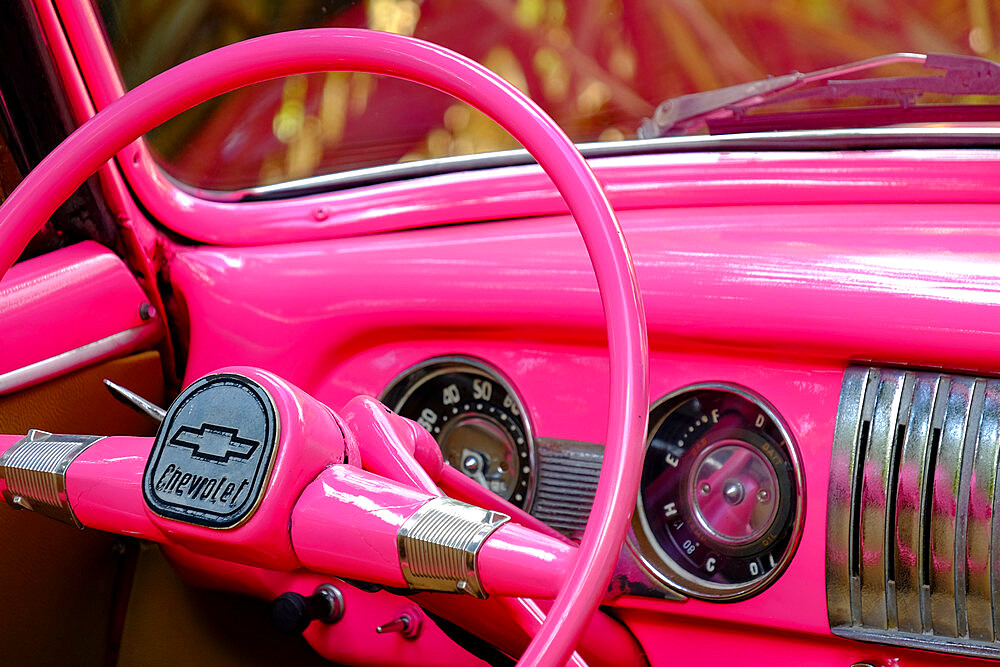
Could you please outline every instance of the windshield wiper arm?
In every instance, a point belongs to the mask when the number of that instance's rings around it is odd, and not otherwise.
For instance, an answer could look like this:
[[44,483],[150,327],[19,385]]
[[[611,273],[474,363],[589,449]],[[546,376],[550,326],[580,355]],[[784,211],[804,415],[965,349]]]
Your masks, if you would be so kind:
[[[652,118],[643,119],[637,135],[642,139],[690,133],[704,127],[713,119],[737,117],[747,110],[776,100],[825,94],[838,96],[861,95],[872,98],[895,100],[905,107],[925,93],[1000,95],[1000,65],[986,59],[970,56],[932,54],[896,53],[803,74],[798,72],[714,90],[684,95],[666,100],[657,107]],[[944,70],[944,76],[899,77],[845,80],[833,78],[896,63],[918,63],[929,69]],[[821,82],[824,87],[801,91],[802,86]]]

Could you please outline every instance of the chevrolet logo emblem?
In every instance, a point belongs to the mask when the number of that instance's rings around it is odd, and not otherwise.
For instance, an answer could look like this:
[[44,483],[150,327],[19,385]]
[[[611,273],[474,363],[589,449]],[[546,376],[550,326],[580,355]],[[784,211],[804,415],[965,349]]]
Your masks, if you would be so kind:
[[192,449],[192,457],[210,461],[225,463],[232,458],[245,460],[250,458],[260,443],[256,441],[238,437],[238,430],[227,427],[204,423],[197,429],[187,426],[182,426],[168,443],[172,445]]

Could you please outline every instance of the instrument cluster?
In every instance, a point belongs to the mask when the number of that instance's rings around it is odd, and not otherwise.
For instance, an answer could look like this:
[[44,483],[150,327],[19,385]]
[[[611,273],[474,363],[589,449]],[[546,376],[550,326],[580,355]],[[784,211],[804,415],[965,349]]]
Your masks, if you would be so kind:
[[[792,558],[803,524],[804,479],[795,444],[780,417],[764,399],[736,385],[707,384],[688,387],[662,398],[652,406],[642,480],[627,548],[652,584],[667,597],[679,595],[717,601],[735,601],[756,595],[776,580]],[[422,425],[438,441],[447,462],[486,488],[545,520],[585,507],[580,526],[592,501],[596,477],[580,477],[572,467],[575,451],[563,452],[564,457],[539,466],[538,461],[549,461],[544,447],[594,449],[595,444],[535,439],[524,404],[507,378],[484,362],[463,356],[431,359],[404,372],[383,392],[382,401],[390,408]]]

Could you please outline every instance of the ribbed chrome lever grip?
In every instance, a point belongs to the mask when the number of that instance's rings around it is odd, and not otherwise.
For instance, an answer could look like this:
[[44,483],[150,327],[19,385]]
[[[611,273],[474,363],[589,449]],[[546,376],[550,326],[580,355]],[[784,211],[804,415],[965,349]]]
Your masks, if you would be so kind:
[[34,429],[0,456],[0,478],[3,482],[3,499],[15,507],[34,511],[78,527],[83,527],[74,515],[66,494],[66,471],[71,463],[94,442],[100,440],[101,436],[60,435]]

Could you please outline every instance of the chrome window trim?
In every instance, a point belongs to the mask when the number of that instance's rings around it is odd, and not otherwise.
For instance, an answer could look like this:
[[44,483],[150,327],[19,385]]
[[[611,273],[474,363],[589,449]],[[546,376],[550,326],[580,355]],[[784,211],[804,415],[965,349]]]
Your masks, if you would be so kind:
[[[969,127],[925,128],[898,127],[758,132],[721,135],[701,135],[576,144],[586,158],[621,157],[642,154],[662,154],[694,152],[776,150],[797,151],[895,149],[912,148],[973,148],[1000,149],[1000,128]],[[225,203],[285,199],[356,187],[458,172],[535,164],[534,159],[523,149],[439,158],[358,169],[295,180],[282,183],[230,191],[200,189],[168,176],[177,188],[191,195],[207,201]]]

